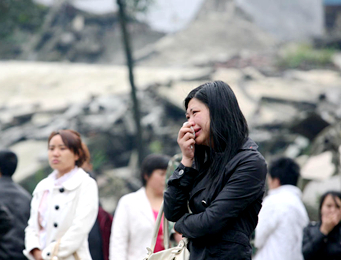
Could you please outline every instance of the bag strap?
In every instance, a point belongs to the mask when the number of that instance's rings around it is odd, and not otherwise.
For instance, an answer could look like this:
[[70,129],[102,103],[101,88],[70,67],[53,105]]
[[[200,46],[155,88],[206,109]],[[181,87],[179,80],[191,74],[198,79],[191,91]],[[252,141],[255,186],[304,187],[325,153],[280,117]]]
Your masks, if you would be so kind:
[[157,216],[152,239],[150,248],[153,253],[154,251],[157,239],[158,234],[160,227],[162,216],[163,216],[163,232],[164,232],[163,236],[163,240],[164,248],[167,249],[169,248],[169,230],[168,232],[169,225],[168,221],[163,215],[164,210],[164,204],[163,200]]
[[169,222],[165,217],[163,214],[163,244],[165,249],[168,249],[170,247],[170,243],[169,228]]
[[[61,239],[58,239],[58,240],[53,250],[51,257],[52,260],[55,260],[52,258],[57,257],[58,251],[59,251],[59,247]],[[81,260],[76,251],[75,253],[74,251],[73,255],[75,259],[76,260]]]

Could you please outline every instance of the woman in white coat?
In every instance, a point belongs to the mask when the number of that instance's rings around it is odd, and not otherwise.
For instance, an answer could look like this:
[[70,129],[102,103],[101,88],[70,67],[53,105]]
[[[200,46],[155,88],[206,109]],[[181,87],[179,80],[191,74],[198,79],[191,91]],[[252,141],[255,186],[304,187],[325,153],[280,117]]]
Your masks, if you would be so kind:
[[96,182],[85,172],[79,167],[86,159],[86,155],[83,150],[82,143],[79,133],[72,130],[61,130],[56,132],[52,132],[48,140],[48,156],[50,167],[55,170],[46,178],[40,181],[33,192],[33,196],[31,204],[31,213],[27,228],[25,230],[25,247],[24,254],[31,260],[48,260],[55,256],[60,260],[72,260],[76,259],[87,260],[91,260],[88,245],[88,235],[96,219],[98,210],[98,191]]
[[[141,178],[144,187],[135,192],[126,195],[121,198],[116,209],[113,222],[110,240],[110,245],[109,260],[132,260],[143,259],[147,254],[147,247],[150,247],[157,215],[163,200],[163,194],[165,186],[166,171],[170,157],[164,155],[152,154],[144,159],[141,166]],[[158,235],[155,252],[163,250],[163,233],[161,227]]]

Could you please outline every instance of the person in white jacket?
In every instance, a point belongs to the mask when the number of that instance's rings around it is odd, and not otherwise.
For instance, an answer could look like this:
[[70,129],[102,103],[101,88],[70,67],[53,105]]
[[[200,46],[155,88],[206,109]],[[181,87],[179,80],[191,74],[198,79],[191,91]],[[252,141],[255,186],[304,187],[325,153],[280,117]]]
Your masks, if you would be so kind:
[[[141,179],[144,187],[135,192],[126,195],[121,198],[116,209],[111,232],[109,255],[109,260],[135,260],[142,259],[147,256],[147,247],[151,246],[156,217],[163,201],[163,194],[165,186],[166,171],[170,157],[165,155],[151,154],[144,159],[141,166]],[[163,250],[163,231],[161,226],[155,248],[155,252]]]
[[52,132],[48,140],[48,156],[50,167],[55,170],[46,178],[40,181],[33,192],[33,197],[31,203],[31,212],[27,227],[25,230],[25,248],[24,253],[29,260],[48,260],[52,259],[67,260],[81,259],[82,260],[91,260],[88,245],[88,234],[96,220],[98,209],[98,190],[96,182],[83,170],[79,168],[86,159],[86,155],[83,150],[80,134],[72,130],[61,130],[56,132]]
[[300,173],[300,169],[297,163],[293,159],[282,157],[272,162],[269,168],[268,182],[269,190],[268,196],[264,199],[262,208],[259,214],[259,220],[255,232],[255,245],[257,249],[255,260],[303,260],[302,247],[303,229],[310,222],[305,208],[301,200],[301,190],[296,186]]

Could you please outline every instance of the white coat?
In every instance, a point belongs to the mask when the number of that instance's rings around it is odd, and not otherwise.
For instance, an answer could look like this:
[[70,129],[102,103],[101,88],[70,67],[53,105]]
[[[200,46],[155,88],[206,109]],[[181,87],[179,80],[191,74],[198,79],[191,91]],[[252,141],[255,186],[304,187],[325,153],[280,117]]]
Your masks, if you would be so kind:
[[147,255],[147,251],[146,247],[150,247],[154,229],[155,221],[152,208],[146,194],[145,188],[143,187],[137,191],[126,195],[121,198],[116,209],[113,222],[110,240],[110,245],[109,260],[133,260],[142,259]]
[[305,208],[301,200],[301,191],[296,186],[290,185],[284,185],[274,189],[270,190],[268,196],[264,199],[262,208],[259,214],[259,219],[255,235],[255,245],[258,249],[254,260],[303,260],[302,247],[303,231],[304,227],[308,225],[309,219]]
[[51,213],[47,216],[46,241],[46,247],[41,249],[39,235],[38,210],[40,203],[48,182],[48,178],[43,179],[37,186],[33,192],[33,197],[31,203],[31,213],[27,228],[25,230],[25,248],[24,253],[29,260],[34,260],[33,256],[29,253],[32,249],[37,248],[42,250],[42,255],[43,259],[49,260],[56,244],[56,241],[60,239],[60,243],[57,256],[59,260],[74,260],[73,254],[75,251],[81,260],[91,260],[88,244],[88,235],[96,219],[98,211],[98,190],[96,182],[85,172],[80,167],[71,178],[64,182],[62,188],[53,188],[51,198],[49,202],[47,212]]

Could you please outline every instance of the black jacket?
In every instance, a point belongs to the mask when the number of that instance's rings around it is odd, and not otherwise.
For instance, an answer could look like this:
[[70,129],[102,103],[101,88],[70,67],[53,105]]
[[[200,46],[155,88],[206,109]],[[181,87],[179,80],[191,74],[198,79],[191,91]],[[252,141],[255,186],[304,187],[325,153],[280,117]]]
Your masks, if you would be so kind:
[[[164,211],[167,219],[176,223],[174,229],[189,239],[190,259],[197,260],[206,259],[251,259],[252,250],[250,244],[250,237],[256,226],[264,192],[267,169],[265,160],[257,150],[258,146],[249,138],[243,146],[227,165],[223,166],[225,170],[218,181],[214,186],[213,192],[207,188],[209,182],[207,173],[199,174],[197,170],[180,165],[175,171],[168,181],[168,187],[164,195]],[[187,200],[192,213],[188,213],[187,206]]]
[[12,179],[8,177],[0,177],[0,204],[4,205],[7,207],[13,218],[13,226],[4,236],[0,238],[0,259],[3,260],[24,260],[28,259],[23,255],[24,245],[24,238],[25,234],[24,231],[27,225],[28,220],[30,215],[30,205],[31,197],[29,193],[20,186],[12,181]]
[[321,233],[320,229],[321,223],[312,222],[304,229],[303,238],[303,243],[302,247],[304,258],[306,260],[321,260],[319,259],[328,260],[341,260],[341,224],[339,224],[326,236],[322,233]]

